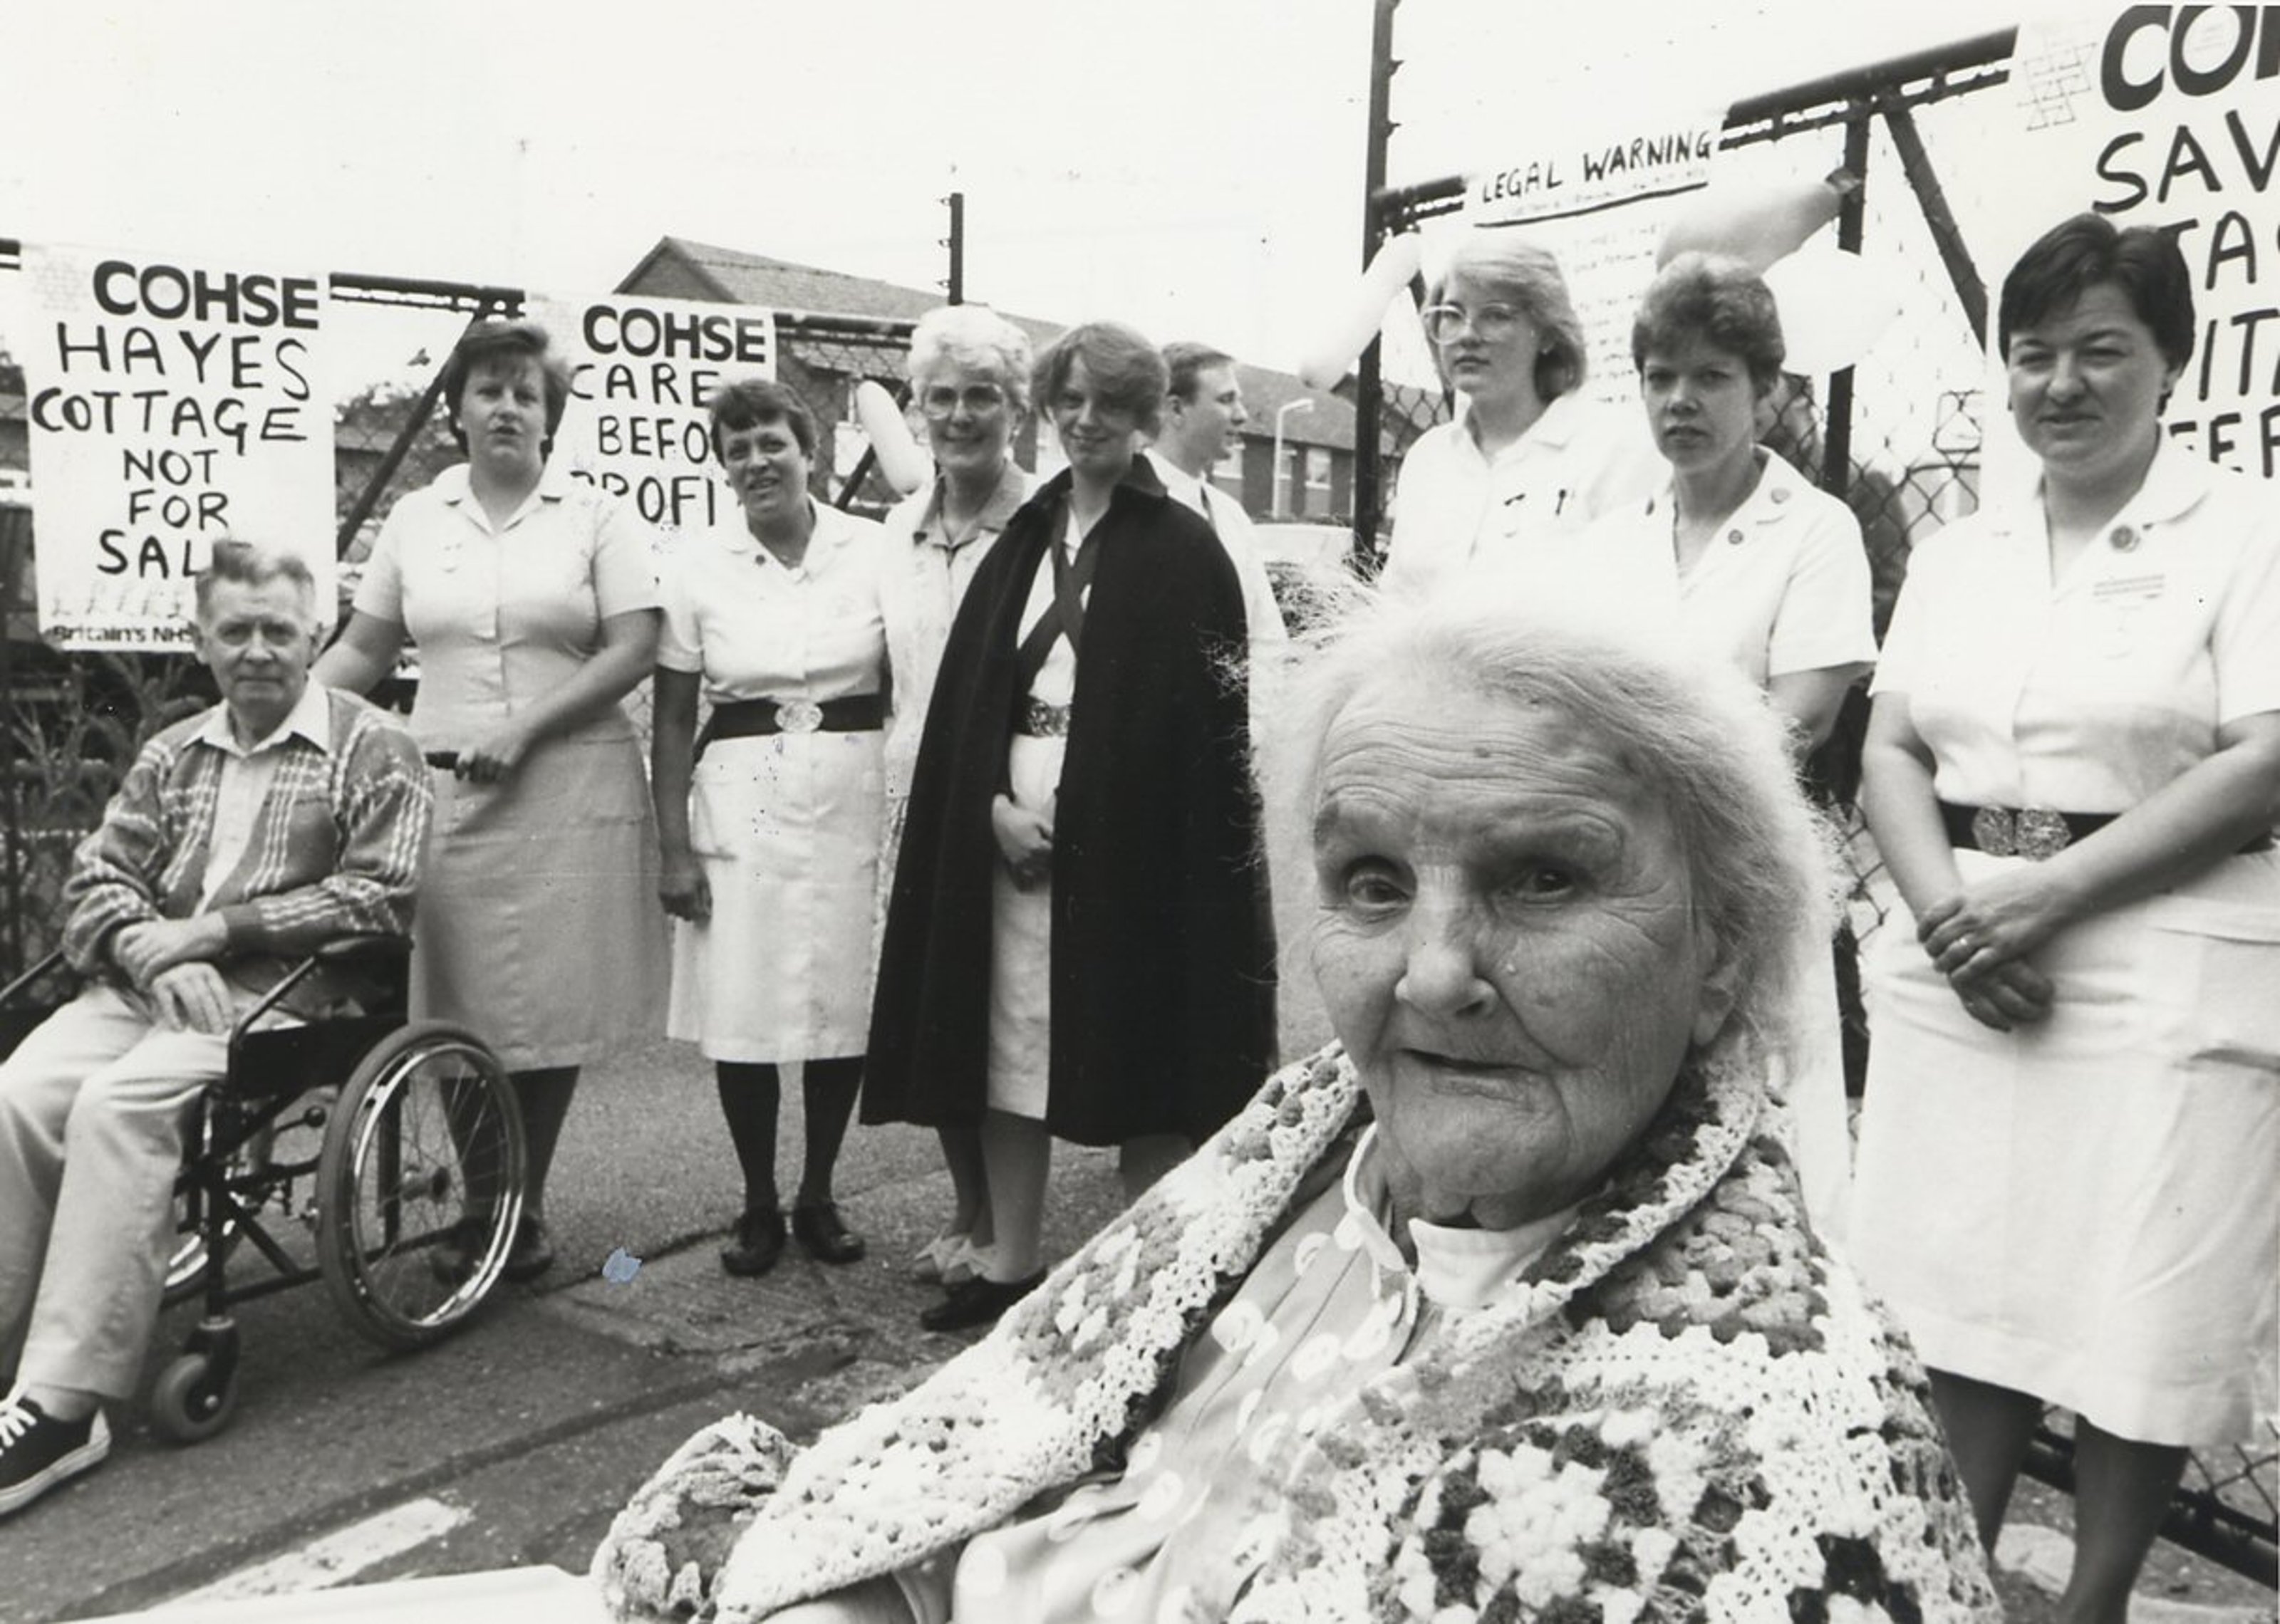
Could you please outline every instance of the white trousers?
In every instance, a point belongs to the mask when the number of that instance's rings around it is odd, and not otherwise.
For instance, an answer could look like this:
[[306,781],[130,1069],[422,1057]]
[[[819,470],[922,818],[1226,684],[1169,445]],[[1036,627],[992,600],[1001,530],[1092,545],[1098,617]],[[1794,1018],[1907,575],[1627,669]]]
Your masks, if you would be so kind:
[[117,1400],[132,1397],[161,1302],[173,1223],[173,1186],[179,1168],[189,1109],[202,1089],[223,1077],[227,1062],[226,1037],[160,1028],[140,999],[100,984],[90,987],[30,1034],[0,1068],[0,1369],[20,1340],[19,1382],[87,1390]]

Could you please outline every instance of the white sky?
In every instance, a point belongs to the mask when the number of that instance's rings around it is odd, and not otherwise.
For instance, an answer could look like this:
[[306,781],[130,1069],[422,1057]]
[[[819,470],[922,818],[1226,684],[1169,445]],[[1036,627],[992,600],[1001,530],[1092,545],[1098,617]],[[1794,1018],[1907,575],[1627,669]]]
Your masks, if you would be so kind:
[[[967,193],[967,296],[1043,318],[1123,317],[1159,337],[1205,337],[1266,365],[1290,366],[1357,267],[1370,0],[1031,0],[572,4],[563,0],[15,0],[0,61],[13,114],[0,188],[0,235],[208,259],[246,256],[307,268],[491,281],[572,294],[605,290],[666,233],[924,287],[944,275],[944,192]],[[1498,123],[1551,107],[1702,105],[1999,26],[1987,0],[1405,0],[1400,17],[1394,181],[1454,172],[1496,150]]]

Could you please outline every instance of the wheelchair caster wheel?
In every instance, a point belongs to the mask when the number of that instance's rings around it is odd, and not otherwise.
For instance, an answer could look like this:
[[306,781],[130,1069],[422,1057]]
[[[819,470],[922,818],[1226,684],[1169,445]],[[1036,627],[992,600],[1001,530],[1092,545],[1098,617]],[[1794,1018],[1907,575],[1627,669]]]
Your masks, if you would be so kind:
[[238,1394],[235,1369],[219,1374],[214,1360],[201,1353],[184,1353],[166,1366],[153,1388],[148,1410],[154,1430],[173,1443],[186,1444],[202,1442],[220,1433],[232,1419]]

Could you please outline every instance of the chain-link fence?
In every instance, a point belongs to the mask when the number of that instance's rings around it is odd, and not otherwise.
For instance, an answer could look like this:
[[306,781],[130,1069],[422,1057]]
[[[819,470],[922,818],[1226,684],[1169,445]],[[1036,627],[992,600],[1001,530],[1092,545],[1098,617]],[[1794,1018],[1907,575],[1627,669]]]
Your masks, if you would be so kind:
[[[37,637],[33,567],[36,528],[26,442],[20,432],[27,406],[23,370],[0,350],[0,744],[4,744],[5,779],[0,814],[0,981],[36,961],[57,944],[60,893],[75,845],[94,825],[139,745],[159,728],[216,700],[205,668],[182,653],[60,653]],[[435,388],[443,363],[468,323],[480,316],[521,313],[521,291],[474,284],[363,276],[331,278],[330,347],[378,375],[368,385],[338,379],[334,428],[336,537],[343,620],[358,571],[392,503],[463,458]],[[854,418],[854,389],[867,379],[900,396],[910,321],[802,313],[777,318],[777,374],[807,402],[820,427],[813,471],[817,499],[874,516],[895,500]],[[644,685],[625,704],[646,734],[649,693]],[[410,685],[389,681],[374,697],[384,704],[406,704]],[[19,268],[19,245],[0,240],[0,275]]]
[[[1837,222],[1838,243],[1898,273],[1899,313],[1859,364],[1824,379],[1790,379],[1767,443],[1852,508],[1860,526],[1874,581],[1876,632],[1881,641],[1914,543],[1977,505],[1988,293],[1969,244],[1992,237],[2001,200],[1987,184],[1987,156],[2016,113],[2013,74],[2045,69],[2013,61],[2014,35],[2007,30],[1747,100],[1729,110],[1719,150],[1777,144],[1785,173],[1825,173],[1841,169],[1861,181],[1846,197]],[[2269,1439],[2257,1448],[2203,1451],[2191,1462],[2164,1533],[2177,1543],[2268,1585],[2280,1577],[2274,1498],[2280,1454]],[[1837,955],[1848,1082],[1858,1092],[1869,1036],[1859,997],[1858,954],[1894,906],[1891,889],[1852,801],[1867,703],[1858,691],[1808,774],[1846,835],[1851,899]],[[1422,434],[1451,415],[1445,389],[1389,379],[1378,348],[1364,358],[1357,401],[1356,554],[1367,561],[1383,557],[1385,501],[1402,457]],[[1466,182],[1455,176],[1397,188],[1384,186],[1384,145],[1398,124],[1391,101],[1396,0],[1380,0],[1367,247],[1460,214]],[[2060,1488],[2071,1488],[2070,1441],[2056,1420],[2039,1435],[2029,1469]]]

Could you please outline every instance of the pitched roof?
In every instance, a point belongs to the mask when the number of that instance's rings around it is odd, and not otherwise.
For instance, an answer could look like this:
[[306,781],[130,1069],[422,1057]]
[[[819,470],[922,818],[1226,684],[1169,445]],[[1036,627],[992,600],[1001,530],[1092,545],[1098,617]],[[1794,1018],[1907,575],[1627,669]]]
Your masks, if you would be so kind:
[[[944,302],[939,289],[922,290],[666,235],[620,283],[618,291],[704,297],[790,312],[913,319]],[[1271,439],[1277,408],[1304,396],[1315,403],[1310,411],[1290,412],[1284,420],[1284,438],[1290,443],[1352,448],[1354,412],[1350,403],[1329,393],[1310,390],[1292,374],[1237,362],[1237,374],[1252,419],[1251,436]],[[1067,324],[1000,311],[1040,346],[1059,335]]]

